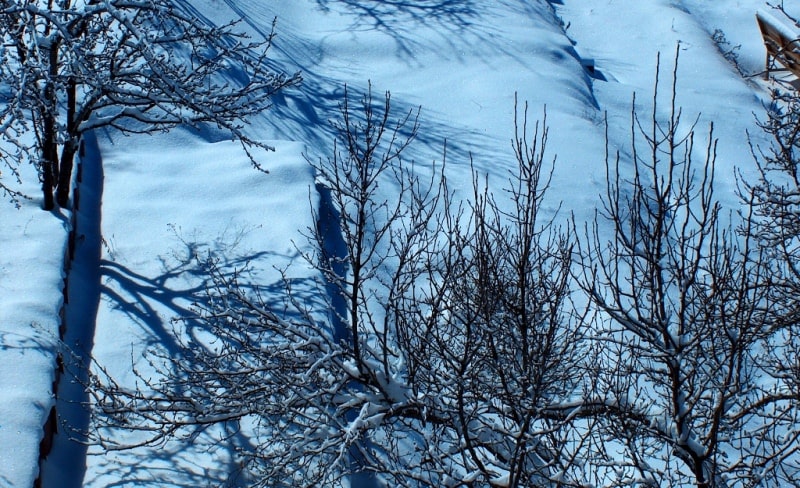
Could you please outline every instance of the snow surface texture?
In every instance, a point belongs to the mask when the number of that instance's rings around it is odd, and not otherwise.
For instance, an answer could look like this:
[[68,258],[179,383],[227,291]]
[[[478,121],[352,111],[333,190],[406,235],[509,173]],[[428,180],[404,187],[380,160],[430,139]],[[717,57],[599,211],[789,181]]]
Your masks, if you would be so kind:
[[[208,251],[224,251],[230,259],[248,260],[265,287],[278,278],[274,269],[298,260],[293,242],[302,242],[299,232],[312,225],[309,204],[316,200],[311,172],[302,154],[314,159],[330,155],[332,139],[329,126],[346,83],[354,94],[362,92],[370,79],[377,94],[389,89],[399,111],[422,106],[420,136],[411,151],[419,164],[441,159],[441,147],[447,139],[449,180],[461,197],[471,192],[468,154],[498,189],[505,181],[512,161],[509,142],[513,134],[514,93],[530,104],[530,118],[540,117],[546,105],[550,132],[549,153],[558,157],[550,198],[552,212],[562,199],[564,216],[573,211],[579,220],[591,217],[604,184],[604,116],[608,116],[612,149],[624,150],[629,134],[631,96],[636,91],[643,107],[650,102],[658,51],[668,79],[676,47],[680,42],[679,99],[688,120],[700,114],[700,128],[714,120],[719,143],[718,194],[723,202],[735,203],[734,167],[752,171],[744,130],[760,137],[754,123],[768,94],[757,78],[743,78],[725,58],[710,37],[719,28],[737,50],[743,71],[755,74],[763,69],[764,51],[754,12],[765,7],[764,0],[561,0],[465,0],[430,9],[427,2],[361,2],[349,0],[205,0],[192,3],[199,13],[215,23],[241,16],[254,35],[268,32],[273,18],[278,18],[273,60],[283,71],[303,70],[304,83],[276,97],[274,110],[251,122],[252,137],[271,141],[278,151],[258,157],[271,174],[255,172],[237,144],[222,141],[217,134],[180,131],[156,137],[126,137],[104,132],[95,134],[100,153],[86,156],[102,166],[95,175],[103,191],[93,214],[100,231],[94,244],[78,235],[77,243],[95,246],[99,257],[83,256],[84,290],[72,300],[90,308],[66,312],[95,334],[76,338],[73,347],[87,349],[121,381],[132,381],[131,362],[143,367],[140,352],[151,344],[170,349],[170,318],[184,312],[204,283],[196,259]],[[39,441],[51,405],[63,264],[70,215],[41,212],[35,199],[18,210],[7,204],[0,211],[3,229],[0,245],[0,486],[31,487],[36,476]],[[181,445],[111,454],[90,450],[88,458],[61,436],[46,467],[44,486],[199,486],[229,479],[231,452],[242,439],[232,436],[228,445],[209,445],[199,438],[191,449]],[[35,175],[27,175],[25,191],[37,198]]]

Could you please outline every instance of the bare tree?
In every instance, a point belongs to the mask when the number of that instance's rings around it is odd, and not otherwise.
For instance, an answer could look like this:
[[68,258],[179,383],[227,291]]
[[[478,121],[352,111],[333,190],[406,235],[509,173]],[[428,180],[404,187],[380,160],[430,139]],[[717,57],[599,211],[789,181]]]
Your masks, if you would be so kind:
[[776,285],[780,280],[781,286],[791,288],[800,283],[800,270],[797,263],[800,258],[800,169],[797,165],[800,161],[800,98],[795,93],[777,90],[773,91],[773,101],[767,112],[767,119],[760,124],[762,129],[772,137],[773,145],[765,150],[751,145],[751,151],[758,166],[760,177],[756,182],[742,181],[742,197],[746,200],[752,200],[756,214],[761,218],[755,230],[762,243],[771,254],[771,258],[784,262],[786,266],[777,270],[782,272],[781,276],[775,280]]
[[[770,416],[787,425],[798,421],[797,400],[800,396],[800,305],[798,298],[800,294],[800,173],[797,168],[800,163],[800,96],[794,91],[774,90],[772,103],[767,112],[767,118],[759,125],[772,139],[772,144],[768,149],[750,146],[759,170],[759,177],[755,182],[740,178],[742,199],[749,204],[757,218],[752,226],[744,230],[763,248],[764,258],[771,266],[768,282],[772,300],[777,304],[774,320],[774,337],[765,347],[759,362],[773,379],[758,392],[761,408]],[[759,448],[757,453],[761,458],[761,463],[782,470],[784,480],[790,480],[796,486],[800,485],[800,440],[788,430],[775,432],[767,442],[783,441],[785,448],[779,457],[765,456]]]
[[404,288],[395,322],[396,334],[409,366],[409,382],[417,398],[425,398],[425,411],[448,422],[430,425],[438,445],[428,450],[439,455],[429,461],[454,467],[479,486],[569,486],[582,478],[575,462],[589,429],[577,429],[566,413],[580,404],[585,350],[583,334],[572,314],[570,269],[572,262],[572,239],[554,225],[554,216],[545,217],[542,207],[554,165],[545,159],[548,132],[545,118],[529,132],[526,105],[513,142],[516,164],[505,188],[509,201],[497,200],[475,174],[474,191],[469,210],[449,213],[442,234],[450,237],[418,261],[421,276],[413,275]]
[[[19,164],[32,164],[37,168],[41,179],[45,209],[68,205],[74,157],[80,146],[81,133],[101,127],[111,127],[126,133],[150,133],[181,125],[214,124],[242,142],[245,147],[268,147],[249,138],[242,129],[244,118],[268,108],[271,94],[300,80],[298,75],[286,76],[270,68],[267,53],[272,37],[254,42],[235,30],[235,23],[218,26],[209,24],[190,9],[188,2],[168,0],[2,0],[0,4],[0,85],[2,89],[0,113],[0,135],[6,144],[0,153],[3,165],[19,179]],[[5,193],[14,200],[21,194],[0,182]]]
[[[639,119],[634,101],[631,128],[630,167],[618,155],[606,154],[608,184],[598,222],[587,231],[580,248],[582,259],[582,286],[597,310],[597,339],[602,347],[594,400],[583,406],[606,420],[601,432],[603,449],[595,459],[598,482],[611,485],[660,486],[785,486],[796,481],[792,466],[796,461],[797,438],[792,427],[797,413],[787,396],[779,397],[762,387],[773,379],[762,366],[763,350],[771,344],[779,305],[769,290],[770,268],[763,248],[756,246],[748,232],[739,237],[735,227],[749,228],[751,219],[747,214],[740,220],[727,216],[714,196],[716,144],[711,125],[704,147],[695,147],[695,122],[684,126],[676,100],[678,59],[676,55],[666,122],[658,121],[659,83],[657,72],[651,119]],[[610,223],[610,236],[606,239],[601,222]]]
[[[697,120],[686,125],[677,107],[677,54],[665,121],[659,119],[661,97],[658,65],[651,116],[639,118],[635,97],[631,114],[631,161],[606,151],[607,187],[597,219],[576,242],[576,231],[562,230],[542,209],[554,165],[546,159],[547,119],[528,127],[526,106],[517,118],[513,149],[516,163],[500,199],[474,170],[471,200],[459,203],[448,186],[443,163],[428,177],[405,157],[418,129],[416,110],[394,118],[389,94],[379,103],[369,91],[355,104],[345,92],[332,157],[310,162],[317,174],[318,203],[312,211],[316,226],[306,232],[305,258],[320,278],[314,284],[293,280],[287,271],[279,295],[245,281],[243,271],[220,266],[212,256],[205,262],[213,283],[195,303],[195,315],[176,319],[177,355],[151,351],[150,358],[160,377],[138,374],[137,386],[121,385],[97,366],[89,382],[94,418],[89,438],[113,450],[177,439],[191,440],[200,430],[230,422],[252,426],[254,448],[237,452],[253,486],[339,486],[348,482],[368,486],[693,486],[702,487],[797,486],[800,480],[797,400],[800,394],[798,357],[796,243],[792,173],[779,185],[770,177],[795,165],[762,160],[762,181],[745,187],[746,213],[725,212],[714,196],[716,144],[712,125],[703,144],[695,145]],[[797,123],[772,121],[781,143],[772,158],[787,154]],[[140,431],[139,443],[120,443],[119,431]],[[586,310],[572,303],[589,299]]]
[[197,304],[197,316],[185,319],[200,324],[204,334],[178,336],[184,346],[180,358],[154,356],[164,380],[139,379],[140,389],[124,388],[98,370],[90,387],[94,397],[95,439],[110,448],[130,448],[115,443],[114,431],[136,429],[145,431],[144,444],[189,434],[208,425],[245,420],[258,432],[255,451],[241,453],[255,486],[334,486],[345,478],[403,486],[489,486],[574,485],[583,476],[578,461],[590,429],[569,414],[581,400],[583,330],[574,325],[570,295],[571,238],[542,215],[541,205],[550,180],[545,156],[547,126],[536,123],[529,140],[527,120],[521,119],[514,142],[517,170],[510,174],[507,205],[501,205],[475,176],[474,203],[456,205],[439,168],[431,179],[424,178],[402,157],[417,131],[416,112],[408,112],[392,123],[389,95],[378,105],[369,91],[354,108],[347,96],[341,107],[336,150],[331,158],[312,163],[317,171],[320,202],[314,214],[318,226],[307,233],[313,250],[306,256],[323,280],[310,290],[287,278],[283,297],[263,296],[238,281],[238,276],[210,265],[215,284]]

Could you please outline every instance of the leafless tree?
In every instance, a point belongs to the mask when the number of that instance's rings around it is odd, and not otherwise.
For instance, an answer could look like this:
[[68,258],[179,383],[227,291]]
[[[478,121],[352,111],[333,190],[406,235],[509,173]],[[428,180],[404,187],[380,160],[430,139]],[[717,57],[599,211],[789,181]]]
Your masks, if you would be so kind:
[[[754,224],[745,230],[763,249],[764,259],[770,261],[769,287],[772,299],[778,306],[774,321],[775,337],[765,346],[760,363],[773,379],[759,395],[761,403],[770,415],[786,423],[797,422],[798,414],[796,406],[800,397],[800,305],[797,298],[800,294],[800,174],[797,167],[800,162],[800,97],[796,92],[777,89],[773,92],[773,101],[767,112],[767,118],[759,125],[773,139],[769,148],[751,146],[753,157],[759,168],[759,177],[755,182],[740,178],[741,196],[751,206],[756,217]],[[763,455],[762,464],[775,465],[784,472],[784,478],[792,481],[795,486],[800,485],[800,457],[797,437],[783,431],[783,437],[773,436],[770,441],[785,440],[790,441],[781,457],[774,459]]]
[[[7,170],[19,179],[19,164],[33,164],[38,170],[42,184],[44,209],[68,205],[74,157],[80,146],[81,133],[101,127],[110,127],[126,133],[150,133],[181,125],[214,124],[247,147],[267,147],[247,136],[243,129],[244,118],[268,108],[271,94],[300,80],[298,75],[286,76],[270,68],[267,54],[272,38],[252,42],[235,28],[237,24],[209,25],[180,0],[1,0],[0,5],[0,87],[0,136],[5,144],[0,153],[0,159]],[[22,194],[1,182],[5,194],[15,200]]]
[[440,166],[432,178],[423,177],[402,156],[418,130],[416,112],[408,112],[393,122],[388,92],[382,104],[376,103],[369,91],[354,108],[347,95],[342,103],[334,156],[312,163],[317,172],[320,201],[313,212],[317,225],[307,233],[313,249],[305,256],[322,278],[312,290],[287,278],[282,296],[262,295],[239,282],[239,276],[210,265],[214,283],[190,319],[203,334],[178,334],[183,346],[181,356],[151,356],[165,376],[160,380],[139,379],[139,388],[125,388],[97,368],[90,386],[95,414],[93,438],[110,448],[122,448],[114,431],[142,429],[144,444],[195,433],[199,427],[238,420],[254,426],[256,450],[240,453],[256,486],[335,486],[345,478],[397,486],[573,486],[583,477],[581,454],[592,423],[569,414],[581,403],[585,339],[570,301],[571,237],[543,215],[542,205],[552,168],[545,159],[547,130],[544,122],[529,129],[525,116],[518,121],[514,147],[517,168],[509,175],[506,205],[495,199],[476,174],[473,203],[455,203]]
[[[676,107],[678,58],[676,54],[666,121],[659,121],[660,99],[658,73],[650,119],[639,119],[634,97],[631,126],[630,161],[623,161],[619,154],[606,154],[608,182],[598,220],[587,231],[579,249],[582,260],[581,284],[598,313],[596,322],[598,343],[602,346],[594,399],[583,406],[605,420],[601,436],[603,448],[595,459],[597,482],[606,485],[727,487],[734,486],[786,486],[797,482],[795,468],[797,460],[796,407],[763,366],[763,352],[773,344],[776,320],[781,308],[769,290],[771,268],[763,250],[746,231],[741,236],[735,229],[749,229],[752,215],[727,214],[714,196],[716,143],[711,125],[702,148],[695,145],[697,121],[684,125],[680,108]],[[608,237],[601,222],[610,226]]]
[[[702,143],[696,144],[697,119],[686,124],[677,102],[677,54],[666,111],[663,107],[659,62],[650,115],[642,119],[634,97],[628,158],[606,151],[607,185],[596,220],[582,231],[563,229],[542,209],[555,161],[547,160],[547,117],[529,127],[526,107],[517,111],[513,149],[515,164],[500,198],[474,170],[472,194],[466,203],[455,200],[443,166],[421,168],[405,159],[418,130],[418,110],[394,117],[389,94],[379,103],[370,90],[356,102],[344,93],[332,157],[310,161],[316,172],[318,201],[312,208],[315,227],[307,230],[303,256],[320,278],[312,284],[292,279],[288,270],[278,294],[248,282],[240,271],[205,260],[212,284],[195,304],[194,315],[175,321],[180,354],[149,353],[158,376],[141,373],[135,386],[120,384],[96,366],[89,384],[94,418],[89,438],[112,450],[193,437],[210,426],[232,422],[251,427],[253,449],[237,452],[253,486],[338,486],[348,480],[361,486],[686,486],[709,487],[798,486],[800,472],[797,405],[800,394],[798,310],[798,183],[795,154],[798,143],[796,98],[777,101],[764,127],[777,138],[773,152],[757,153],[762,179],[742,186],[745,211],[726,211],[715,197],[716,141],[712,125]],[[139,431],[138,443],[118,432]]]
[[572,314],[570,270],[572,262],[572,238],[557,228],[552,215],[547,217],[542,207],[554,165],[546,161],[547,128],[546,117],[529,131],[526,106],[513,142],[516,164],[505,188],[509,201],[497,200],[476,175],[471,205],[463,212],[449,212],[444,229],[448,239],[418,261],[421,275],[407,281],[394,324],[409,372],[409,382],[418,398],[426,399],[425,411],[449,422],[432,425],[440,461],[456,467],[480,486],[515,486],[570,485],[581,477],[574,469],[588,429],[576,429],[566,413],[580,404],[585,351],[583,333]]

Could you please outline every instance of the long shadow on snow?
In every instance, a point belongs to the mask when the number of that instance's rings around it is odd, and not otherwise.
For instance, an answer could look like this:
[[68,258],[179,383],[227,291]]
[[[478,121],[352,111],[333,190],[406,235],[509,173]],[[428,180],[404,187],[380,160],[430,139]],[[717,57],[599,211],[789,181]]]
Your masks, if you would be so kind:
[[[347,250],[340,224],[340,215],[333,203],[331,196],[331,190],[321,184],[317,184],[316,189],[320,197],[317,221],[317,230],[321,239],[322,254],[321,258],[331,263],[333,273],[343,279],[347,277],[349,270],[346,262]],[[328,319],[333,330],[334,341],[347,343],[353,341],[352,332],[345,318],[348,314],[347,301],[335,283],[328,281],[326,285],[326,292],[330,305]],[[360,469],[366,464],[360,448],[370,448],[370,441],[366,439],[361,439],[362,447],[355,443],[349,448],[349,464],[353,472],[349,477],[349,483],[352,488],[376,488],[380,486],[378,480],[370,471]],[[347,415],[347,421],[353,422],[358,414],[352,410]]]
[[[490,70],[497,58],[512,59],[523,68],[537,58],[521,51],[489,22],[498,5],[530,20],[532,27],[555,28],[565,35],[565,45],[535,56],[559,60],[573,58],[580,64],[580,57],[570,43],[551,3],[522,2],[507,0],[497,3],[468,0],[437,0],[364,2],[357,0],[314,0],[322,12],[335,10],[351,16],[352,22],[345,31],[374,30],[389,36],[395,42],[397,59],[414,68],[417,52],[430,49],[429,40],[418,34],[424,29],[436,34],[448,49],[438,49],[436,55],[446,59],[460,59],[465,45],[470,45],[470,59],[480,59]],[[323,73],[319,66],[326,61],[324,48],[293,32],[282,30],[278,18],[277,36],[272,47],[273,55],[264,60],[274,72],[299,70],[304,78],[300,86],[280,91],[272,97],[273,106],[255,125],[253,137],[300,141],[306,144],[310,159],[330,156],[336,135],[329,122],[340,118],[339,106],[344,96],[344,86],[349,84],[351,98],[365,92],[368,85],[361,75],[355,80],[345,66],[333,77]],[[433,160],[441,160],[443,143],[447,141],[448,159],[457,167],[468,168],[470,155],[477,155],[473,166],[480,171],[493,171],[496,155],[487,150],[496,144],[478,129],[459,127],[438,114],[428,112],[422,106],[421,129],[406,156],[417,161],[420,170]],[[270,33],[272,17],[258,1],[249,3],[235,0],[224,0],[226,5],[249,27],[254,35],[266,38]],[[583,71],[582,78],[575,80],[575,93],[581,93],[585,103],[598,107],[592,91],[592,79]],[[402,114],[417,108],[414,104],[396,97],[392,101],[394,114]],[[185,0],[180,0],[179,7],[212,25],[213,21]],[[212,132],[197,134],[210,141],[226,137]],[[230,73],[233,80],[246,76],[233,66]],[[391,90],[392,86],[374,86],[375,93]],[[269,154],[265,154],[263,164],[269,170]]]
[[[191,313],[190,306],[192,302],[210,283],[209,279],[201,275],[192,265],[193,257],[188,257],[185,261],[180,263],[156,277],[146,277],[113,261],[105,260],[101,262],[102,273],[104,280],[102,291],[104,298],[110,302],[110,308],[122,311],[131,322],[139,325],[152,336],[151,345],[158,345],[171,354],[178,354],[181,350],[174,337],[170,323],[171,317],[184,317]],[[182,279],[186,275],[197,277],[201,281],[179,289],[168,281]]]
[[[214,286],[209,265],[225,280],[237,277],[237,287],[278,303],[285,294],[285,284],[281,281],[262,286],[249,274],[248,269],[257,274],[260,263],[271,263],[277,260],[289,262],[298,257],[281,255],[266,251],[234,254],[228,246],[220,241],[209,243],[182,240],[183,248],[175,251],[168,257],[161,257],[162,272],[156,276],[145,276],[110,260],[101,260],[103,280],[102,290],[103,299],[111,302],[110,307],[123,313],[151,337],[143,347],[185,363],[190,362],[209,345],[204,322],[192,319],[209,299],[208,290]],[[249,482],[243,473],[235,453],[258,449],[254,441],[233,422],[185,432],[186,436],[156,448],[145,447],[115,454],[113,458],[95,463],[97,479],[87,481],[116,487],[155,484],[166,487],[215,486],[248,486]],[[316,288],[317,284],[298,279],[291,282],[294,299],[310,304],[322,295]],[[169,378],[180,380],[180,372],[168,370],[169,365],[156,357],[154,361],[164,367],[158,372]],[[105,481],[110,478],[120,481],[110,484]],[[173,323],[173,317],[183,319],[177,324]],[[204,462],[209,455],[213,463]],[[185,364],[191,370],[192,364]]]
[[420,28],[427,28],[436,33],[449,48],[437,54],[443,57],[459,57],[459,49],[464,47],[458,42],[466,36],[472,37],[479,41],[483,46],[509,54],[497,41],[497,32],[491,33],[482,26],[480,21],[488,12],[487,3],[470,0],[389,0],[378,2],[366,2],[358,0],[314,0],[323,12],[342,11],[350,15],[353,20],[346,30],[352,32],[371,30],[379,32],[391,38],[395,45],[395,56],[410,66],[414,66],[418,52],[429,50],[428,39],[419,36]]
[[[572,58],[581,66],[582,61],[557,14],[554,6],[562,2],[549,0],[541,2],[508,0],[493,2],[483,2],[472,0],[387,0],[379,2],[366,2],[359,0],[315,0],[320,9],[326,12],[342,9],[354,18],[347,31],[373,30],[389,36],[396,45],[395,55],[411,68],[419,64],[416,60],[418,52],[431,51],[429,38],[419,33],[426,29],[448,48],[437,50],[436,55],[444,59],[464,59],[462,51],[468,45],[470,58],[480,60],[490,68],[496,59],[511,59],[521,67],[528,67],[533,60],[523,52],[488,20],[495,14],[492,10],[499,7],[510,10],[520,17],[529,19],[532,27],[542,23],[556,28],[568,42],[547,52],[536,54],[543,59],[549,58],[557,61]],[[581,79],[576,81],[576,89],[584,94],[586,103],[599,107],[592,91],[592,73],[583,72]],[[236,0],[225,0],[230,4]]]
[[[507,2],[504,7],[531,21],[533,36],[540,29],[552,30],[564,36],[564,43],[544,53],[521,52],[503,33],[496,30],[488,18],[497,14],[497,6],[490,2],[437,0],[416,2],[395,1],[383,2],[360,2],[356,0],[315,0],[321,10],[347,10],[354,19],[350,29],[374,29],[389,35],[397,45],[397,57],[412,69],[415,62],[414,51],[430,48],[419,34],[423,29],[435,30],[449,49],[437,50],[436,55],[444,60],[461,59],[465,44],[470,46],[469,58],[485,64],[487,69],[514,69],[508,66],[494,66],[498,59],[510,59],[522,69],[529,69],[531,63],[541,59],[560,64],[573,58],[577,76],[571,93],[587,105],[597,108],[591,79],[581,67],[580,57],[571,44],[552,6],[544,3]],[[306,142],[312,157],[326,157],[332,153],[332,142],[336,135],[327,121],[340,119],[339,107],[344,95],[344,82],[353,76],[344,67],[333,77],[321,72],[318,65],[326,61],[324,49],[293,33],[280,31],[279,18],[279,36],[274,47],[285,65],[297,66],[305,78],[298,88],[283,91],[274,96],[272,109],[265,117],[265,122],[281,138]],[[511,158],[511,152],[496,154],[497,141],[490,138],[481,127],[459,126],[458,121],[448,120],[447,116],[429,111],[423,105],[420,120],[420,129],[415,142],[408,150],[406,157],[418,161],[417,169],[422,169],[433,160],[441,160],[443,143],[447,141],[447,152],[451,167],[457,171],[469,171],[470,156],[475,155],[474,168],[481,172],[496,172],[497,157]],[[396,96],[391,100],[394,114],[402,114],[418,108],[407,100]],[[354,98],[367,90],[366,80],[360,79],[348,82],[350,95]],[[225,0],[247,19],[248,12],[234,0]],[[379,94],[392,86],[374,86],[375,100],[380,100]],[[513,88],[524,91],[525,87]]]
[[[210,257],[204,258],[200,255],[207,246],[189,243],[181,258],[174,256],[175,261],[162,257],[163,268],[162,275],[147,277],[111,260],[102,260],[101,265],[104,282],[101,287],[104,300],[110,301],[110,308],[124,313],[130,320],[152,336],[151,345],[157,345],[169,354],[180,355],[182,347],[175,339],[175,331],[172,326],[172,319],[192,317],[196,314],[194,305],[207,299],[206,291],[214,285],[206,259],[224,258],[214,266],[225,277],[232,277],[259,261],[269,262],[273,259],[290,260],[294,258],[268,251],[261,251],[231,258],[227,258],[214,251],[208,251]],[[273,295],[283,289],[280,284],[264,286],[254,282],[237,283],[242,289]],[[191,321],[184,322],[189,330],[201,324]]]
[[[100,235],[100,198],[102,191],[102,166],[99,159],[85,158],[78,227],[81,231],[70,276],[70,301],[67,308],[67,331],[65,342],[71,351],[65,365],[67,369],[59,393],[58,410],[63,426],[63,433],[56,437],[55,446],[44,468],[43,486],[78,488],[94,482],[90,479],[85,480],[87,451],[85,434],[91,422],[86,406],[89,398],[84,388],[93,347],[97,313],[101,298],[110,309],[119,311],[151,338],[142,348],[154,347],[173,357],[185,356],[171,323],[173,317],[192,317],[192,305],[206,299],[206,290],[212,283],[207,269],[198,257],[204,251],[215,252],[225,245],[218,241],[213,245],[183,241],[184,248],[172,252],[169,257],[161,257],[162,273],[151,277],[138,273],[110,259],[101,259],[102,239]],[[203,485],[211,481],[220,486],[248,486],[238,475],[240,470],[233,455],[237,450],[253,448],[250,440],[233,425],[224,425],[225,433],[210,436],[195,432],[190,451],[180,443],[155,449],[144,448],[126,453],[118,453],[106,461],[94,462],[96,474],[109,476],[120,481],[109,486],[138,486],[143,482],[156,483],[160,486],[190,487]],[[264,258],[269,262],[271,253],[259,252],[224,258],[221,269],[238,269]],[[200,445],[204,449],[217,449],[214,466],[198,465],[192,454]],[[201,325],[190,321],[184,331],[191,334],[193,328]],[[277,293],[277,287],[268,293]]]
[[[273,53],[265,61],[274,72],[299,70],[304,78],[299,86],[280,91],[272,96],[272,107],[258,121],[254,120],[251,137],[299,141],[306,145],[308,157],[313,160],[330,157],[333,150],[333,142],[337,135],[329,121],[341,119],[340,105],[344,98],[346,84],[353,104],[367,89],[367,82],[360,74],[356,80],[345,68],[333,76],[326,75],[318,66],[326,60],[323,48],[295,33],[282,30],[278,18],[277,36],[271,48]],[[315,0],[322,11],[342,7],[348,9],[354,18],[352,29],[376,29],[392,37],[397,45],[397,57],[412,66],[414,62],[414,50],[424,48],[424,40],[417,39],[416,32],[420,27],[435,26],[450,49],[440,54],[445,57],[461,57],[457,38],[469,35],[475,45],[480,45],[484,60],[489,63],[500,54],[514,57],[519,64],[530,62],[514,50],[481,20],[491,10],[482,3],[471,0],[442,0],[413,2],[389,1],[367,6],[353,0]],[[429,171],[431,162],[442,160],[443,146],[446,140],[448,160],[457,167],[469,168],[471,155],[478,155],[473,166],[480,171],[492,172],[496,156],[489,150],[496,144],[480,129],[455,126],[440,114],[432,113],[422,107],[420,129],[412,146],[407,150],[406,159],[417,161],[416,169],[424,174]],[[232,12],[243,20],[255,36],[268,37],[272,19],[257,2],[252,5],[234,0],[224,0]],[[420,107],[395,96],[392,100],[393,113],[398,117]],[[226,138],[212,128],[203,128],[195,134],[212,142]],[[214,23],[188,2],[180,0],[181,8],[210,24]],[[373,86],[375,101],[382,102],[382,91],[391,90],[392,86]],[[532,18],[542,13],[523,5],[518,13]],[[262,164],[269,170],[269,154],[263,154]],[[242,76],[233,67],[232,80]]]
[[[241,473],[236,461],[232,456],[236,449],[253,450],[255,448],[246,436],[236,430],[236,426],[229,425],[225,427],[225,442],[221,443],[217,437],[197,432],[189,449],[186,444],[176,442],[149,448],[140,448],[135,451],[110,454],[105,455],[106,462],[96,470],[97,480],[87,480],[87,486],[97,486],[101,481],[104,488],[114,488],[150,486],[156,486],[164,488],[193,488],[203,486],[213,486],[223,488],[243,488],[251,485]],[[210,456],[214,457],[212,463],[205,462]]]
[[84,387],[87,382],[87,370],[94,345],[95,323],[100,297],[100,279],[98,268],[101,252],[101,237],[100,232],[102,196],[104,175],[100,153],[94,133],[90,132],[83,135],[83,144],[79,169],[79,184],[74,197],[77,210],[75,246],[69,274],[68,300],[65,304],[64,333],[64,342],[69,351],[65,351],[63,362],[66,372],[59,383],[56,408],[60,419],[60,430],[54,438],[53,448],[42,468],[42,485],[69,488],[80,488],[83,484],[86,464],[85,459],[87,450],[84,436],[90,420],[88,411],[83,407],[89,399]]
[[[304,142],[312,159],[331,155],[336,134],[329,121],[341,119],[340,105],[344,97],[346,84],[353,101],[367,91],[367,80],[360,75],[356,78],[344,68],[333,77],[326,74],[319,67],[325,60],[324,48],[295,33],[282,30],[278,18],[277,35],[272,47],[273,54],[266,61],[276,72],[300,70],[304,78],[299,86],[280,91],[272,97],[273,105],[260,122],[268,128],[269,138]],[[394,38],[398,45],[398,57],[408,63],[413,63],[412,47],[421,43],[413,37],[417,24],[436,22],[453,49],[448,50],[447,56],[460,56],[455,41],[459,33],[470,32],[479,37],[483,44],[491,43],[495,49],[510,55],[504,44],[496,41],[496,34],[472,20],[480,18],[481,12],[476,6],[481,4],[472,0],[441,0],[434,2],[420,2],[420,7],[414,2],[371,2],[377,5],[364,10],[355,2],[344,1],[346,7],[355,9],[354,27],[364,28],[372,21],[370,16],[381,16],[376,25]],[[448,159],[468,165],[469,155],[490,147],[492,142],[483,133],[458,127],[452,127],[452,123],[422,107],[421,128],[407,156],[424,166],[434,160],[441,160],[443,143],[447,141]],[[224,0],[230,9],[246,23],[257,35],[266,36],[270,31],[258,19],[264,17],[263,6],[255,2],[253,10],[248,10],[248,5],[234,0]],[[408,100],[392,97],[393,111],[397,116],[419,108]],[[391,91],[392,86],[373,86],[375,101],[382,101],[381,93],[387,90]],[[317,0],[320,10],[328,9],[336,1]],[[265,168],[269,168],[269,155],[265,155]],[[264,137],[263,132],[253,136]],[[518,62],[527,62],[520,57]]]
[[[457,38],[474,29],[476,20],[481,16],[475,1],[470,0],[436,0],[365,2],[357,0],[315,0],[322,10],[328,11],[338,5],[347,9],[354,19],[348,30],[353,31],[372,29],[390,36],[395,42],[397,55],[409,63],[413,62],[417,51],[425,49],[425,41],[414,34],[418,25],[434,26],[444,39],[452,39]],[[450,48],[456,48],[456,42],[449,41]]]

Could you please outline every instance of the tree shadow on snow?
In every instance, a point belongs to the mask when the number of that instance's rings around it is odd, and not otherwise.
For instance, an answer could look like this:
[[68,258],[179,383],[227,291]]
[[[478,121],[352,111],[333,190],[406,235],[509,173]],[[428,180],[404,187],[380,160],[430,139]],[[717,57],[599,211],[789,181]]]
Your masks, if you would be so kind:
[[[276,72],[301,72],[303,79],[299,85],[280,91],[272,96],[272,107],[260,119],[251,121],[254,138],[301,141],[306,145],[309,159],[314,160],[331,156],[336,135],[329,121],[340,119],[340,105],[344,98],[346,85],[353,101],[368,91],[368,81],[360,71],[341,66],[333,76],[321,66],[342,60],[328,58],[323,45],[305,38],[302,34],[283,29],[279,17],[276,30],[277,34],[265,63]],[[361,2],[354,0],[315,0],[320,10],[342,10],[354,20],[349,29],[375,29],[389,36],[395,44],[397,58],[410,66],[415,65],[415,52],[432,48],[418,34],[420,26],[430,26],[450,49],[436,49],[436,55],[451,58],[461,57],[459,38],[469,35],[479,47],[488,63],[501,52],[506,56],[516,56],[518,63],[529,63],[480,20],[490,10],[476,0],[422,0],[415,2],[393,0],[382,2]],[[443,145],[447,141],[448,160],[468,166],[471,153],[479,153],[493,142],[480,131],[460,127],[443,116],[421,107],[421,129],[407,155],[423,167],[434,161],[441,162]],[[225,0],[225,4],[258,36],[267,37],[270,33],[263,18],[273,19],[262,4]],[[395,95],[392,99],[392,110],[396,118],[420,108],[410,100]],[[391,91],[394,87],[372,85],[374,99],[381,103],[383,91]],[[264,168],[269,169],[269,153],[263,156]],[[201,16],[191,5],[183,1],[184,7]],[[520,7],[523,15],[534,15],[525,7]]]
[[31,334],[23,334],[19,332],[0,330],[0,350],[16,350],[22,355],[31,353],[53,355],[56,348],[57,341],[54,337],[54,333],[39,329],[37,324],[31,325]]
[[[181,246],[165,256],[159,256],[161,272],[153,276],[138,272],[110,259],[101,260],[102,283],[102,299],[113,312],[123,314],[137,336],[143,334],[148,338],[140,348],[147,359],[157,366],[158,376],[178,378],[181,373],[170,369],[170,362],[162,359],[173,358],[190,363],[200,354],[204,354],[209,346],[208,329],[202,320],[193,319],[211,298],[209,292],[216,285],[211,271],[224,281],[235,280],[238,288],[277,305],[286,297],[286,284],[281,277],[265,283],[261,277],[271,271],[263,267],[279,263],[287,266],[299,259],[298,255],[281,255],[267,251],[238,253],[228,241],[203,242],[181,238]],[[186,430],[177,438],[153,447],[139,447],[131,450],[104,452],[97,446],[90,449],[86,485],[114,487],[135,486],[191,487],[202,486],[250,486],[237,453],[255,451],[256,445],[247,429],[241,429],[236,421],[193,430]],[[315,280],[309,277],[292,279],[291,285],[293,297],[310,305],[324,299]],[[273,277],[281,274],[271,269]]]
[[[434,27],[438,35],[456,52],[457,39],[469,32],[476,33],[482,11],[479,7],[482,3],[471,0],[386,0],[378,2],[365,2],[361,0],[316,0],[317,5],[326,12],[343,7],[353,20],[347,31],[375,30],[389,36],[394,41],[396,48],[396,55],[407,63],[413,65],[417,52],[426,49],[426,39],[418,36],[419,25]],[[488,36],[483,39],[489,40]]]
[[114,488],[148,486],[157,486],[167,488],[189,488],[209,486],[232,488],[244,487],[249,485],[232,456],[237,449],[249,450],[253,448],[247,436],[237,431],[235,425],[225,426],[227,436],[221,443],[219,438],[205,433],[198,433],[189,447],[185,442],[174,441],[155,447],[141,448],[131,451],[103,452],[91,453],[95,456],[102,457],[102,461],[92,461],[96,466],[92,478],[87,480],[87,486],[102,486],[106,488]]

